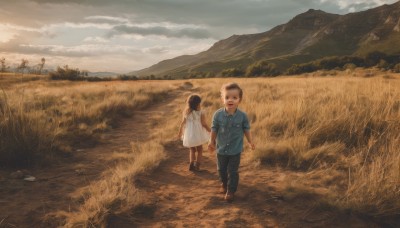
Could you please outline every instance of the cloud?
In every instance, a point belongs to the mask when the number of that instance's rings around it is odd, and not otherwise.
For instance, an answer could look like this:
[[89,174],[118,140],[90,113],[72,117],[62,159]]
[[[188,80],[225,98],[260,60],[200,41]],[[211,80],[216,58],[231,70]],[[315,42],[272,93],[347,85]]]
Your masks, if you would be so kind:
[[391,4],[397,2],[398,0],[347,0],[334,0],[336,1],[328,0],[320,0],[320,3],[325,4],[331,4],[335,5],[339,7],[339,9],[350,12],[357,11],[366,10],[370,8],[376,7],[380,5],[387,4]]
[[168,52],[168,48],[166,47],[158,46],[154,46],[156,47],[146,48],[142,50],[144,52],[142,53],[155,54],[160,54]]
[[40,53],[53,56],[78,57],[86,57],[103,55],[112,54],[127,54],[132,53],[143,52],[141,50],[133,47],[120,45],[91,44],[86,44],[73,46],[55,45],[39,45],[25,44],[21,44],[18,49],[20,53],[26,54],[33,53]]
[[106,16],[87,16],[89,17],[85,17],[84,19],[93,21],[97,23],[101,23],[114,24],[128,23],[130,22],[129,19],[125,18],[118,17]]
[[106,43],[110,42],[110,41],[102,37],[101,37],[95,36],[97,37],[87,37],[82,41],[87,42],[102,43]]
[[135,34],[145,36],[152,35],[170,37],[186,37],[196,39],[206,39],[212,37],[211,33],[207,30],[203,28],[171,28],[159,26],[149,27],[144,27],[124,25],[114,26],[112,33],[111,31],[107,36],[111,37],[122,34]]

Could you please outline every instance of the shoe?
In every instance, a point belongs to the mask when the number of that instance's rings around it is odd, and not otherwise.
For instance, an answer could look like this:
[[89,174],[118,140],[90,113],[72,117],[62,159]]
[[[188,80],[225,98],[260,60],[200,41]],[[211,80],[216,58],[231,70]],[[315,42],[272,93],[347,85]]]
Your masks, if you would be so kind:
[[227,192],[225,196],[225,200],[230,203],[231,202],[234,200],[234,193],[232,192]]
[[194,171],[195,169],[194,162],[190,162],[189,167],[189,171]]
[[221,183],[219,191],[219,193],[224,194],[228,193],[227,192],[227,185],[223,183]]
[[195,172],[196,171],[200,171],[200,163],[199,162],[195,162],[194,165]]

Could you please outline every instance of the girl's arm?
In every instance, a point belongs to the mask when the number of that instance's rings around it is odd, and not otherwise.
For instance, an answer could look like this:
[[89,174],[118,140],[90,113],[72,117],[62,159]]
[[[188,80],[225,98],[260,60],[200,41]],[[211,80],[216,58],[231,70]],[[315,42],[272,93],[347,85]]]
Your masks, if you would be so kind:
[[184,126],[185,126],[186,120],[186,118],[183,118],[181,122],[178,135],[178,139],[180,139],[182,135]]
[[206,124],[205,116],[202,112],[201,114],[201,123],[204,128],[209,132],[211,132],[211,130],[207,123]]

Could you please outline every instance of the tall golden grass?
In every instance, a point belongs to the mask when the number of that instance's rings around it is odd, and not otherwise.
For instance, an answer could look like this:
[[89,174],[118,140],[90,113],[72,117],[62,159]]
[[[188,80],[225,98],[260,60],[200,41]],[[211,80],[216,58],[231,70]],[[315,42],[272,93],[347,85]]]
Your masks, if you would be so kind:
[[31,165],[52,155],[57,151],[68,151],[71,146],[78,144],[84,145],[96,143],[99,132],[114,127],[120,118],[131,115],[134,110],[138,110],[163,98],[170,89],[168,85],[155,82],[151,83],[122,82],[97,83],[93,84],[83,82],[77,83],[67,82],[55,83],[40,80],[27,83],[16,83],[1,91],[0,98],[0,165],[22,166]]
[[142,194],[134,185],[134,177],[138,174],[158,166],[158,164],[166,157],[161,141],[155,141],[146,143],[139,145],[131,143],[132,149],[129,153],[119,154],[114,154],[115,158],[120,160],[116,166],[105,173],[101,179],[92,183],[78,194],[84,196],[84,203],[80,206],[78,211],[72,212],[60,212],[56,215],[64,218],[65,222],[62,226],[67,227],[107,227],[107,223],[111,215],[117,215],[126,212],[131,209],[136,207],[144,202]]
[[[202,96],[204,108],[208,110],[207,119],[211,120],[212,113],[221,106],[219,91],[222,84],[231,81],[237,81],[244,90],[244,98],[240,106],[248,115],[251,121],[252,131],[257,147],[255,153],[244,153],[247,162],[257,162],[266,166],[280,166],[304,173],[304,178],[318,178],[330,188],[329,203],[337,207],[349,209],[379,217],[398,215],[400,210],[400,158],[399,154],[400,130],[400,75],[375,72],[373,76],[362,71],[357,71],[350,74],[335,72],[335,76],[313,77],[312,75],[291,77],[244,79],[209,79],[189,80],[195,87],[190,91],[197,92]],[[61,145],[60,138],[76,144],[76,138],[83,138],[89,141],[97,132],[112,127],[115,119],[125,115],[130,115],[131,110],[145,106],[157,100],[169,89],[168,81],[151,84],[121,83],[44,83],[36,81],[31,85],[26,83],[10,86],[5,89],[0,101],[1,120],[0,127],[1,140],[11,132],[20,140],[10,142],[9,148],[29,137],[22,149],[34,144],[41,154],[47,148],[55,148]],[[125,162],[106,175],[104,179],[92,185],[83,206],[78,214],[65,214],[68,226],[92,226],[89,224],[102,224],[110,211],[126,210],[128,204],[133,205],[140,202],[140,196],[129,180],[144,167],[150,167],[160,161],[147,158],[144,166],[136,163],[137,155],[145,151],[161,151],[160,142],[155,145],[137,145],[131,154],[127,155]],[[167,129],[163,126],[158,126],[160,138],[168,138],[172,133],[171,127]],[[168,117],[170,122],[178,123],[181,116],[181,109]],[[0,156],[6,153],[3,144],[7,146],[8,140],[3,140],[0,149]],[[335,178],[325,177],[334,172]],[[156,152],[152,156],[164,157]],[[186,97],[181,97],[182,105]]]
[[[400,139],[400,79],[399,75],[378,74],[374,77],[353,77],[344,73],[331,77],[285,77],[270,79],[254,79],[250,80],[236,79],[221,79],[210,82],[206,80],[201,81],[193,80],[194,85],[203,88],[202,96],[210,111],[207,119],[211,119],[212,111],[222,106],[219,97],[219,90],[221,85],[229,81],[237,81],[244,90],[244,98],[239,107],[247,112],[252,124],[252,131],[257,147],[250,161],[259,161],[265,165],[277,165],[305,173],[317,170],[334,170],[341,172],[341,178],[346,180],[347,185],[343,186],[343,181],[337,181],[333,183],[331,199],[331,203],[338,207],[350,209],[375,216],[385,216],[398,215],[400,210]],[[321,181],[326,177],[320,176]]]

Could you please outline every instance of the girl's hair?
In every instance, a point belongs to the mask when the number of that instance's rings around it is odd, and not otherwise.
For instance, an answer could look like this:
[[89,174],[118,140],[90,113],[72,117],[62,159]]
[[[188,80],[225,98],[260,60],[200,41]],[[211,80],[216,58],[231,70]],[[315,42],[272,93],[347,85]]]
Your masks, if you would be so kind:
[[192,111],[197,109],[198,105],[201,103],[201,99],[199,95],[195,94],[193,94],[189,96],[186,102],[186,107],[184,112],[184,116],[185,116],[189,115]]

